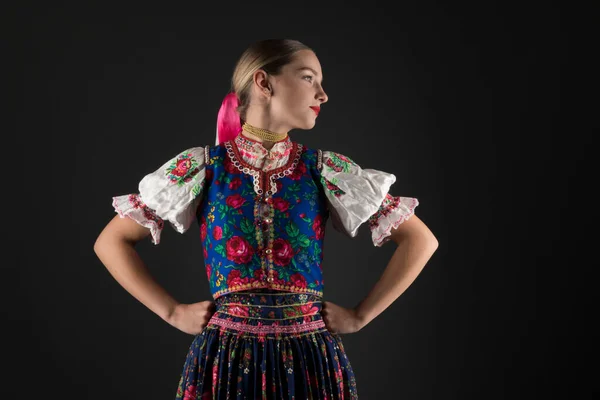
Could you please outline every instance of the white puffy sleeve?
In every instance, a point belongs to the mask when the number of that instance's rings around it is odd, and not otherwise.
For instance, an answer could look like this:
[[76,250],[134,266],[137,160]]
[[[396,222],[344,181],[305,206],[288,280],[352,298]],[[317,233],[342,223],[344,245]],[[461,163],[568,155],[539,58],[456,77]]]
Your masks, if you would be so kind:
[[160,241],[160,236],[164,226],[164,222],[168,221],[177,232],[184,233],[191,225],[195,218],[197,208],[202,198],[205,181],[205,171],[207,146],[203,147],[194,147],[181,152],[167,161],[155,171],[146,175],[139,183],[139,193],[127,194],[113,197],[113,207],[121,218],[127,217],[132,219],[141,225],[150,229],[152,242],[158,245]]
[[374,246],[381,246],[389,240],[392,228],[396,228],[403,222],[412,216],[419,203],[416,198],[396,196],[390,194],[390,188],[396,181],[395,175],[374,169],[363,169],[348,157],[336,152],[319,150],[319,159],[318,163],[321,174],[320,178],[327,200],[334,228],[350,237],[356,237],[358,229],[363,223],[368,221]]

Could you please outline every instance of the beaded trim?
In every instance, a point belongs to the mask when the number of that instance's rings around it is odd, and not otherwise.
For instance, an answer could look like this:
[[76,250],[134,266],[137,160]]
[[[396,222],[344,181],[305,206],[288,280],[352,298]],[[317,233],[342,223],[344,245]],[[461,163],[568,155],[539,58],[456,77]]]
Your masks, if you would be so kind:
[[317,170],[321,171],[322,167],[322,151],[321,149],[317,149]]
[[[254,192],[261,196],[265,193],[263,189],[264,185],[269,182],[270,189],[265,192],[269,197],[277,192],[276,180],[290,174],[294,171],[298,164],[304,148],[302,144],[292,142],[293,147],[291,151],[295,156],[289,158],[287,164],[283,166],[270,171],[263,171],[245,162],[239,153],[239,149],[236,147],[234,139],[224,143],[229,157],[233,165],[240,171],[253,176]],[[261,180],[263,173],[266,179]]]
[[233,329],[244,332],[248,332],[257,334],[268,333],[299,333],[326,327],[325,322],[322,320],[313,321],[296,325],[286,325],[282,326],[272,325],[267,325],[255,326],[219,318],[214,316],[209,320],[209,324],[216,325],[226,328]]
[[242,162],[238,161],[234,153],[233,147],[230,140],[224,144],[226,148],[228,156],[235,167],[240,171],[246,174],[252,175],[253,179],[253,184],[255,193],[262,195],[263,191],[261,188],[261,184],[260,177],[261,171],[257,170]]
[[[264,232],[262,222],[265,216],[273,221],[275,215],[275,211],[271,199],[266,199],[266,202],[255,201],[254,207],[255,229],[255,234],[258,246],[258,251],[261,261],[262,279],[272,279],[267,277],[267,274],[272,277],[273,272],[273,260],[272,247],[275,237],[274,225],[272,223],[268,224],[268,232]],[[261,204],[265,204],[268,209],[268,213],[266,216],[263,210],[261,210]],[[262,255],[267,254],[266,261],[264,256]],[[265,244],[265,236],[267,240]]]
[[302,294],[308,293],[323,297],[323,293],[322,291],[306,288],[290,287],[289,285],[287,288],[282,285],[261,281],[256,281],[254,282],[231,287],[227,287],[218,291],[213,294],[213,298],[216,299],[221,296],[225,294],[251,289],[270,289],[279,290],[283,292],[290,292]]
[[205,159],[205,165],[209,165],[210,155],[210,145],[205,145],[204,157]]
[[296,153],[291,166],[279,172],[277,172],[279,169],[272,171],[267,172],[267,176],[269,177],[271,187],[271,191],[267,191],[267,195],[272,195],[277,192],[277,188],[276,179],[279,179],[291,174],[296,168],[299,162],[300,158],[302,154],[303,145],[298,143]]

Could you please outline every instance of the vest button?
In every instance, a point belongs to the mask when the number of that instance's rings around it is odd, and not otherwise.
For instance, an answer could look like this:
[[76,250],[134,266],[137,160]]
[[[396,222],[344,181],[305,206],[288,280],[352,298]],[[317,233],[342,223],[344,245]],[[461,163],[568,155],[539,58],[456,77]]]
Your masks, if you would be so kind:
[[267,254],[271,254],[272,252],[272,250],[270,249],[266,249],[265,252]]
[[266,222],[267,224],[272,222],[273,221],[269,218],[265,218],[264,220],[265,224]]
[[273,280],[274,280],[272,276],[269,276],[267,279],[268,282],[273,282]]

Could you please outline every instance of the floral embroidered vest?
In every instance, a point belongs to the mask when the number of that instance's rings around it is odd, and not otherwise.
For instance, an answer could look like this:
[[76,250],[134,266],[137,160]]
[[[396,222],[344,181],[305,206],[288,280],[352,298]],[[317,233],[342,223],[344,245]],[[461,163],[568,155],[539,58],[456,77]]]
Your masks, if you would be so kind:
[[216,298],[227,293],[258,288],[267,288],[282,291],[323,295],[323,278],[322,269],[324,233],[329,213],[320,174],[322,152],[294,142],[287,163],[281,167],[270,171],[262,171],[245,162],[232,140],[213,146],[205,146],[205,170],[204,194],[197,216],[201,234],[206,270],[212,295]]

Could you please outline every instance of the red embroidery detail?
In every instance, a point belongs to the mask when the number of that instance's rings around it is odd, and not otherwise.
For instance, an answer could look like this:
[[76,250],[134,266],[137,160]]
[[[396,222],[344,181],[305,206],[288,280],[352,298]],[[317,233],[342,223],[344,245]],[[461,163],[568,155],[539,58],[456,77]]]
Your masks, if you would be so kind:
[[241,322],[237,322],[219,318],[213,316],[209,321],[209,325],[215,325],[244,332],[259,334],[276,333],[299,333],[325,327],[325,322],[322,320],[313,321],[308,323],[304,322],[297,325],[275,325],[276,323],[272,325],[263,325],[257,326],[251,325]]
[[[241,155],[239,149],[235,140],[231,140],[224,143],[232,163],[242,172],[253,175],[254,179],[258,179],[259,194],[266,193],[270,195],[274,194],[277,190],[275,180],[283,177],[292,174],[298,165],[305,148],[302,144],[292,142],[292,148],[290,155],[286,164],[278,168],[268,171],[264,171],[246,162]],[[295,157],[290,156],[295,154]]]
[[164,226],[164,221],[160,217],[155,214],[155,211],[148,207],[142,200],[139,194],[130,194],[128,199],[133,208],[142,210],[144,216],[147,220],[155,222],[157,224],[158,228],[162,230]]

